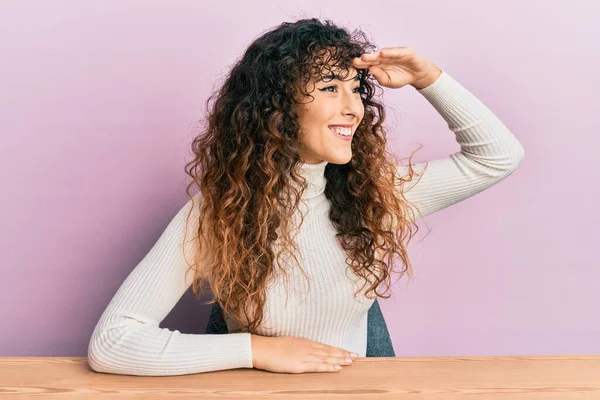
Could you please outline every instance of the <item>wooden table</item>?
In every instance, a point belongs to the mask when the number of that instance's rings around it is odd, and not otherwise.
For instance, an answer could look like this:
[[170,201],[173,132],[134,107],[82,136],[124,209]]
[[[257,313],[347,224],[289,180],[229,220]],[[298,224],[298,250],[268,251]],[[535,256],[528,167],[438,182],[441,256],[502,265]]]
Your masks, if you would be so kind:
[[14,400],[47,398],[56,399],[214,399],[284,399],[288,400],[321,399],[408,399],[446,400],[521,399],[600,399],[600,356],[479,357],[395,358],[360,358],[337,373],[279,374],[253,369],[238,369],[178,376],[154,377],[117,375],[98,373],[89,368],[86,358],[0,357],[0,400]]

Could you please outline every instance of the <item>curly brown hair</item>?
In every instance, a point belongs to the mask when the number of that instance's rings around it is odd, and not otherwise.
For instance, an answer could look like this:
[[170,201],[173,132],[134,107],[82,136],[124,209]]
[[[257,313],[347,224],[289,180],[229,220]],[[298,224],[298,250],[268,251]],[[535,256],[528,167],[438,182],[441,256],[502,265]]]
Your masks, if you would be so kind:
[[[207,303],[219,302],[225,313],[234,317],[239,327],[231,332],[247,331],[254,333],[262,321],[268,281],[278,272],[287,274],[280,256],[288,253],[299,266],[295,253],[298,249],[290,234],[296,211],[307,183],[299,172],[301,147],[297,117],[298,93],[309,96],[304,85],[327,68],[338,66],[348,72],[352,59],[376,48],[359,29],[351,33],[328,20],[324,23],[315,18],[283,23],[254,40],[234,66],[224,83],[206,102],[208,113],[203,130],[192,142],[194,159],[186,165],[186,173],[194,180],[186,187],[192,206],[185,226],[193,214],[194,262],[189,266],[194,275],[193,292],[200,298],[209,286],[214,298]],[[337,231],[336,236],[348,256],[346,262],[356,275],[364,279],[363,287],[383,298],[390,287],[390,277],[397,254],[402,261],[400,276],[413,271],[405,248],[418,229],[413,210],[404,196],[404,184],[412,180],[414,172],[409,159],[407,176],[397,174],[398,159],[386,149],[387,139],[382,123],[385,117],[384,106],[374,99],[376,82],[366,69],[359,69],[361,92],[365,113],[351,143],[352,159],[345,165],[327,164],[324,172],[326,180],[325,195],[330,203],[329,217]],[[196,183],[200,190],[199,195],[190,196],[190,187]],[[376,290],[383,281],[388,288],[381,294]],[[283,241],[275,254],[274,245],[279,238]],[[194,200],[199,200],[194,213]],[[209,106],[215,96],[214,106]]]

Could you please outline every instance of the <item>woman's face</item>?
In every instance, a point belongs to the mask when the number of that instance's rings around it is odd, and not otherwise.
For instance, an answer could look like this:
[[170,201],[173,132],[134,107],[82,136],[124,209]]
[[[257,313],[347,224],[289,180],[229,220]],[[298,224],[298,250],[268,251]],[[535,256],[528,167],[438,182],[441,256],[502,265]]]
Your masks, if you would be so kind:
[[[351,143],[355,132],[364,115],[364,106],[361,99],[358,76],[355,68],[350,67],[349,72],[343,80],[338,75],[339,70],[333,70],[335,76],[315,77],[307,84],[306,91],[313,96],[314,100],[309,96],[304,97],[298,107],[300,130],[300,138],[302,149],[301,155],[303,162],[310,164],[320,163],[324,160],[334,164],[347,164],[352,158]],[[340,132],[336,130],[335,125],[345,125],[350,129],[344,129]],[[350,133],[350,136],[342,136],[343,133]]]

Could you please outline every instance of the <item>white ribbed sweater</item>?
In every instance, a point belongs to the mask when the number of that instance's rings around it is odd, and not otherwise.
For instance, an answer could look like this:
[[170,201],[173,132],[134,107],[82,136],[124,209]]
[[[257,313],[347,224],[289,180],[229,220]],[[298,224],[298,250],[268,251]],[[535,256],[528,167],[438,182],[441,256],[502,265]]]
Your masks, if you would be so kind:
[[[174,217],[156,243],[121,285],[95,327],[88,348],[88,362],[95,371],[120,374],[161,376],[187,374],[238,368],[252,368],[251,335],[247,332],[220,335],[186,334],[158,327],[192,283],[185,276],[188,266],[184,258],[181,245],[190,200]],[[374,300],[353,295],[361,280],[352,280],[346,274],[345,254],[335,238],[336,232],[328,218],[328,202],[324,194],[325,183],[324,172],[327,161],[316,164],[304,164],[302,172],[310,183],[303,199],[309,211],[296,237],[303,267],[310,277],[310,293],[304,277],[297,268],[289,271],[289,296],[286,303],[286,291],[280,279],[268,288],[261,334],[269,336],[293,335],[332,345],[357,353],[362,357],[366,356],[367,313]],[[420,209],[422,217],[461,201],[495,184],[512,173],[524,157],[524,150],[520,143],[495,115],[480,100],[443,70],[434,84],[417,91],[426,98],[445,120],[462,149],[444,158],[429,161],[424,173],[425,162],[413,166],[422,176],[404,195]],[[398,165],[398,174],[405,174],[407,167]],[[233,321],[226,317],[229,328],[233,327]],[[186,260],[192,260],[190,252]]]

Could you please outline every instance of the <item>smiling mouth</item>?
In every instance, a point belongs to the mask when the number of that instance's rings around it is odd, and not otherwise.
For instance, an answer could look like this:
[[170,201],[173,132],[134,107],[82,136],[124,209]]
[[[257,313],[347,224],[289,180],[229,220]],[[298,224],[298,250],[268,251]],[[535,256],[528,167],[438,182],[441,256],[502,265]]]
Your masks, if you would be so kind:
[[336,128],[328,127],[329,130],[337,137],[344,140],[349,141],[353,138],[354,132],[353,132],[351,127],[345,128]]

